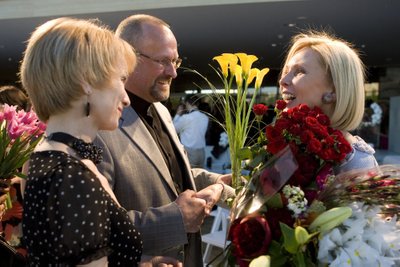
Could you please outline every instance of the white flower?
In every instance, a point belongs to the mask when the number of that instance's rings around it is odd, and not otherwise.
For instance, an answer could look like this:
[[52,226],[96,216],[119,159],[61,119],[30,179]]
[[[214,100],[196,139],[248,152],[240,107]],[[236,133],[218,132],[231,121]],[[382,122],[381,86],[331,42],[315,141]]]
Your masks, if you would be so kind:
[[362,267],[375,266],[399,266],[400,262],[400,226],[397,222],[397,216],[389,219],[385,219],[380,216],[381,209],[376,206],[369,206],[359,202],[355,202],[350,205],[353,211],[352,216],[348,219],[340,226],[325,234],[319,242],[318,259],[321,264],[329,264],[329,266],[358,266]]
[[296,218],[305,211],[307,210],[307,206],[308,202],[303,191],[302,191],[300,187],[285,185],[282,191],[287,199],[288,199],[288,203],[287,208],[293,212],[293,216]]

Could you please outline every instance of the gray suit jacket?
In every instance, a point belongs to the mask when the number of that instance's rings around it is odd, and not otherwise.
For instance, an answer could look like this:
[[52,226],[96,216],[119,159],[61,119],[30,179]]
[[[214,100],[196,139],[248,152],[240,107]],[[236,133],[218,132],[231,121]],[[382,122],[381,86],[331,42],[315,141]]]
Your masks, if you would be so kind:
[[[101,131],[95,142],[104,147],[104,161],[98,166],[100,170],[109,180],[115,194],[122,207],[127,209],[133,221],[141,232],[144,245],[144,255],[163,255],[172,256],[181,260],[185,250],[184,261],[185,266],[202,266],[201,242],[200,233],[190,235],[186,234],[181,213],[178,207],[174,202],[178,195],[173,183],[169,170],[155,141],[138,115],[133,108],[129,107],[123,110],[119,128],[114,131]],[[169,111],[160,103],[153,103],[167,129],[172,141],[172,145],[177,147],[185,163],[185,167],[182,171],[193,190],[199,190],[215,182],[220,174],[207,172],[203,169],[191,169],[188,159],[176,133]],[[231,196],[233,192],[229,190],[224,190],[224,194],[220,200],[224,200]]]

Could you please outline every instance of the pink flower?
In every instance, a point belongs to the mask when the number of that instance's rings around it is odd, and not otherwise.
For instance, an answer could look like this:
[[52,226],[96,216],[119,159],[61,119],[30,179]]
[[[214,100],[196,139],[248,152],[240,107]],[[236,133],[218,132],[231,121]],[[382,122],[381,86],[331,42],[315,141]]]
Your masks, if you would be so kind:
[[16,115],[16,106],[9,106],[8,104],[4,104],[3,115],[5,120],[8,121],[12,120]]
[[0,140],[0,147],[6,148],[0,160],[0,177],[6,178],[15,176],[19,174],[19,170],[28,158],[39,140],[38,140],[45,130],[45,125],[39,121],[36,115],[33,111],[27,112],[21,110],[17,112],[16,106],[10,106],[5,104],[2,112],[0,112],[0,117],[2,120],[0,126],[0,134],[2,137]]

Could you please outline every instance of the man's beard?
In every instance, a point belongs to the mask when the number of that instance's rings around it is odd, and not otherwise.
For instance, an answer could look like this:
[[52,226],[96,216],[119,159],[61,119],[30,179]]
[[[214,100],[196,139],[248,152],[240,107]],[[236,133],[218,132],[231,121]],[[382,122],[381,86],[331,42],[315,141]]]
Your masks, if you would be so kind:
[[160,102],[168,100],[170,93],[170,89],[167,91],[162,91],[158,89],[156,85],[153,85],[150,91],[150,94],[155,101],[153,102]]

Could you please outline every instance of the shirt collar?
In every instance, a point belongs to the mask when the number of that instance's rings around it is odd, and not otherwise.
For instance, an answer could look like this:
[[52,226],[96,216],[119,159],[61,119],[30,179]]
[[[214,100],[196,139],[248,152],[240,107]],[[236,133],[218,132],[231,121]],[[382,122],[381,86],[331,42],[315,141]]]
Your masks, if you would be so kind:
[[150,103],[136,95],[128,91],[127,92],[127,93],[130,99],[131,105],[132,108],[141,116],[147,116],[149,107],[150,107],[151,103]]

